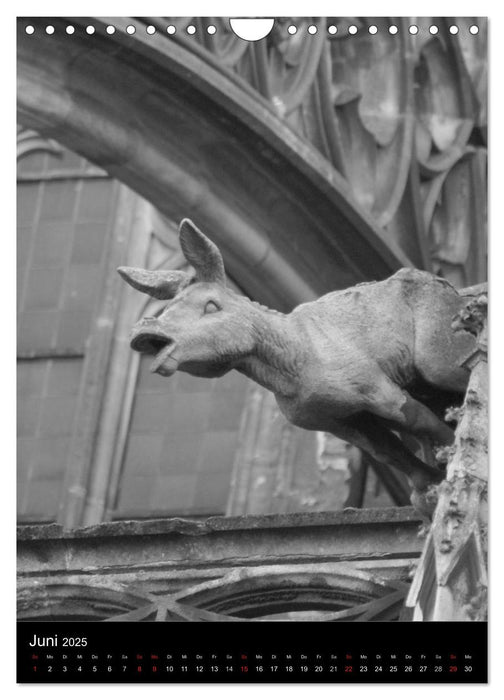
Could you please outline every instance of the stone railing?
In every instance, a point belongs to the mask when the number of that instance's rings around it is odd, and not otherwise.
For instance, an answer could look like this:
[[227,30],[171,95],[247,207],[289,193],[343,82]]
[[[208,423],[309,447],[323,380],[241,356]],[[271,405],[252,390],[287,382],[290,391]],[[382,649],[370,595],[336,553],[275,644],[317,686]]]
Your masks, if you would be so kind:
[[18,620],[137,620],[236,621],[245,619],[262,620],[396,620],[400,618],[413,567],[420,554],[422,544],[418,537],[419,518],[412,508],[348,509],[343,512],[210,518],[204,521],[174,519],[106,523],[65,532],[59,525],[21,526],[18,535]]

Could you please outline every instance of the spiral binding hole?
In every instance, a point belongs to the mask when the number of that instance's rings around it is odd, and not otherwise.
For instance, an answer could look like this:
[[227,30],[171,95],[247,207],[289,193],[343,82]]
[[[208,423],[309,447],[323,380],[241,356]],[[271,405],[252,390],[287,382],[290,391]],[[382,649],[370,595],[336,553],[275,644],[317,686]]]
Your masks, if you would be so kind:
[[[411,35],[415,36],[419,34],[421,29],[416,25],[411,25],[406,29]],[[287,26],[287,33],[294,36],[298,31],[299,27],[294,24]],[[327,27],[327,33],[333,36],[338,33],[338,27],[332,24]],[[218,32],[215,25],[209,25],[205,28],[208,35],[214,35]],[[478,34],[480,29],[478,25],[471,25],[468,29],[469,33],[474,36]],[[32,25],[25,25],[25,33],[28,35],[33,35],[37,29]],[[427,31],[432,35],[437,35],[440,28],[436,25],[430,25]],[[185,30],[187,34],[192,35],[196,34],[197,30],[196,26],[192,25],[188,25]],[[389,25],[388,30],[390,35],[397,35],[400,29],[395,25]],[[377,25],[370,25],[367,30],[370,35],[376,35],[379,31]],[[311,35],[317,34],[318,30],[317,26],[312,24],[307,27],[307,32]],[[348,34],[353,36],[357,34],[359,30],[355,24],[348,27]],[[168,35],[174,35],[178,29],[173,25],[169,25],[165,28]],[[51,24],[42,29],[49,35],[55,34],[55,27]],[[451,25],[448,32],[453,35],[459,34],[460,28],[456,25]],[[66,25],[65,32],[69,35],[73,35],[77,29],[72,25]],[[92,25],[85,26],[85,31],[88,35],[92,35],[96,32],[96,28]],[[105,29],[106,33],[110,35],[115,34],[117,28],[112,25],[108,25]],[[135,25],[131,24],[126,27],[125,31],[132,36],[136,31]],[[147,25],[146,30],[147,34],[152,35],[156,34],[156,28],[152,25]]]

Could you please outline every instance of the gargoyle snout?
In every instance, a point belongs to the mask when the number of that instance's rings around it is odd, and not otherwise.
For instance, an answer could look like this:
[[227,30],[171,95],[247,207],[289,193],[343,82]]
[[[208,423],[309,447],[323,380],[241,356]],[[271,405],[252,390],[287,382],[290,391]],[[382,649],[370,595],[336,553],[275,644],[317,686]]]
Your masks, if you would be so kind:
[[164,348],[170,345],[174,345],[174,339],[160,329],[156,319],[145,318],[133,327],[130,343],[132,349],[141,353],[156,355]]

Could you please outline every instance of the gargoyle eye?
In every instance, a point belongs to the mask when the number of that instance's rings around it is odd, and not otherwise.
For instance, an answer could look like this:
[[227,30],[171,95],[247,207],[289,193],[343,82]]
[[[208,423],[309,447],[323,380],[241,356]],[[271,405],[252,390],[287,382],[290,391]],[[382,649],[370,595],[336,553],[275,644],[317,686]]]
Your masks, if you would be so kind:
[[209,300],[206,304],[204,312],[205,314],[214,313],[220,311],[220,307],[213,301]]

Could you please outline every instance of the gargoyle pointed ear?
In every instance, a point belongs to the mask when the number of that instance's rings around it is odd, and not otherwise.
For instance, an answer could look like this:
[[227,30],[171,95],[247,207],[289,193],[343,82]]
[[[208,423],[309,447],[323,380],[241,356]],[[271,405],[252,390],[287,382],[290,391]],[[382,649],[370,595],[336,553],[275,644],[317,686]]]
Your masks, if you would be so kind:
[[209,239],[188,219],[183,219],[180,224],[179,229],[180,242],[182,250],[187,260],[194,268],[199,281],[220,283],[225,286],[226,280],[223,259],[218,247]]
[[120,267],[116,270],[126,282],[136,289],[157,299],[164,300],[172,299],[176,294],[187,286],[192,281],[193,277],[190,273],[182,271],[171,271],[163,270],[151,271],[138,268],[128,267]]

